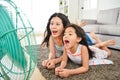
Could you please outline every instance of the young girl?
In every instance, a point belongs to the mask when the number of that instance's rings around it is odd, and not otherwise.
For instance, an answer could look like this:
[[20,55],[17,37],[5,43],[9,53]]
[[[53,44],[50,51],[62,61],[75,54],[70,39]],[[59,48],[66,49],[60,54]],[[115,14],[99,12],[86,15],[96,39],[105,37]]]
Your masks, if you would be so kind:
[[[109,64],[113,62],[110,61],[105,60],[103,62],[102,60],[103,58],[107,58],[108,56],[109,54],[110,56],[110,51],[108,51],[108,48],[106,51],[106,45],[111,43],[112,41],[112,40],[104,42],[100,42],[99,44],[100,44],[99,46],[103,48],[100,49],[94,46],[88,46],[84,30],[78,26],[73,24],[72,25],[67,27],[65,30],[63,38],[64,45],[65,49],[60,67],[57,67],[55,70],[55,74],[61,77],[67,77],[74,74],[78,74],[87,72],[89,68],[89,65],[105,64]],[[69,59],[66,57],[69,57],[71,61],[72,61],[77,64],[81,64],[83,65],[78,68],[74,69],[64,69],[64,67],[65,67],[67,63],[67,59]],[[96,61],[95,59],[99,60],[100,61],[102,62],[100,63],[94,62]],[[104,45],[105,43],[105,47]]]

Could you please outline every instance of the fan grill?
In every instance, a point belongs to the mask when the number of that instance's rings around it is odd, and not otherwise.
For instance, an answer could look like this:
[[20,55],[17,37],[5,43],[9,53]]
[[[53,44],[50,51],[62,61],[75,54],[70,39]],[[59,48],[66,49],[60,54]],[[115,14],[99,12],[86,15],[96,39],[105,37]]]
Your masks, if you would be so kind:
[[36,42],[33,29],[29,21],[25,15],[20,11],[18,9],[16,5],[10,0],[3,0],[2,3],[0,1],[0,80],[5,80],[3,79],[12,80],[28,80],[34,69],[37,65],[37,56],[38,52],[37,48],[32,47],[32,45],[36,45]]

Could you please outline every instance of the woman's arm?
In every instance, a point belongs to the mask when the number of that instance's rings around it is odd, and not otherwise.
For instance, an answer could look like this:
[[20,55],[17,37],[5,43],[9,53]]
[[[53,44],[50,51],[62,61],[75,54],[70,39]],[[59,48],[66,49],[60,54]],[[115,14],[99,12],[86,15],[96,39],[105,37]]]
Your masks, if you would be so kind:
[[66,54],[64,49],[63,55],[58,58],[53,59],[54,63],[56,64],[60,62],[61,62],[61,63],[60,67],[63,68],[66,66],[67,60],[67,54]]
[[47,68],[51,69],[49,68],[54,68],[55,66],[55,65],[52,61],[52,59],[55,59],[55,50],[54,43],[52,37],[53,36],[50,36],[49,43],[49,50],[50,50],[49,54],[48,59],[43,61],[42,63],[43,67]]
[[71,75],[83,73],[87,72],[89,68],[89,62],[88,64],[89,60],[89,56],[87,48],[84,46],[82,46],[82,51],[81,49],[82,57],[82,66],[78,68],[74,69],[61,69],[59,73],[59,76],[63,77],[67,77]]
[[59,56],[61,57],[57,58],[49,60],[49,61],[47,65],[48,69],[50,69],[55,68],[55,64],[59,63],[60,62],[61,62],[63,56]]
[[55,46],[54,42],[52,38],[52,36],[50,36],[49,43],[49,48],[50,52],[49,55],[49,59],[55,59]]

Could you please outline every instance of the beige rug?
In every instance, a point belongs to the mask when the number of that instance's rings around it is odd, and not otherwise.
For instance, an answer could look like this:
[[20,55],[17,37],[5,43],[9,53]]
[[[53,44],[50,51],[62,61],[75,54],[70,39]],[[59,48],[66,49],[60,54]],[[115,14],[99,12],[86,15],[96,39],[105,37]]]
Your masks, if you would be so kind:
[[[90,68],[88,72],[83,74],[74,75],[67,78],[63,78],[63,79],[57,76],[55,76],[54,71],[54,69],[50,70],[44,69],[41,64],[42,61],[46,59],[47,59],[49,52],[48,48],[42,48],[40,49],[39,47],[38,62],[38,67],[42,74],[45,78],[47,80],[120,80],[120,51],[114,50],[110,50],[112,51],[112,55],[109,59],[113,61],[115,63],[112,65],[102,65],[94,66],[90,66]],[[69,60],[67,67],[67,68],[71,69],[72,68],[76,68],[80,66],[73,63],[70,61]],[[56,65],[57,66],[60,64]]]

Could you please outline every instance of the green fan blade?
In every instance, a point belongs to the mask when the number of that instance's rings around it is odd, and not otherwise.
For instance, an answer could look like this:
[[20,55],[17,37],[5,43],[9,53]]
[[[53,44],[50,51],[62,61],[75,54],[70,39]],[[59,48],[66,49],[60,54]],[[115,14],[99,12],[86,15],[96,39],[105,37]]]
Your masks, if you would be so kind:
[[0,54],[1,54],[0,56],[0,60],[3,56],[3,55],[7,54],[11,60],[12,60],[14,65],[18,66],[20,68],[26,68],[27,64],[26,58],[24,53],[23,48],[22,48],[16,33],[15,31],[13,32],[9,32],[10,30],[14,30],[14,26],[13,22],[10,17],[7,10],[2,6],[0,6],[0,30],[1,30],[0,34],[0,38],[1,42],[0,40],[0,45],[2,49],[2,52]]

